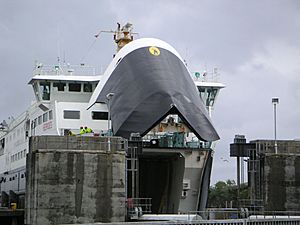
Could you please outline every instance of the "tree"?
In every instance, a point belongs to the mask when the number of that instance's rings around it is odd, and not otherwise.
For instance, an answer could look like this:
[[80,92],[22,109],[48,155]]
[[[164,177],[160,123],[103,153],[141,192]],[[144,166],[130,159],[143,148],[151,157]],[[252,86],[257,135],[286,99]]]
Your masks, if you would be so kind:
[[[232,203],[232,207],[238,207],[238,188],[234,180],[228,180],[226,181],[220,181],[215,184],[215,185],[210,187],[209,192],[208,203],[208,207],[214,207],[221,208],[230,207]],[[241,185],[240,194],[240,199],[247,199],[248,197],[248,189],[247,184],[243,184]]]

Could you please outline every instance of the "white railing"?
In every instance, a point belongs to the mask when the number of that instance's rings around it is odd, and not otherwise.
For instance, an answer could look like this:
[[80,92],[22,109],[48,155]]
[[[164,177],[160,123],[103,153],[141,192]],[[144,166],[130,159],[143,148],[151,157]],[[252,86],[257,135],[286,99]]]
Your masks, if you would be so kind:
[[33,74],[34,75],[96,75],[96,71],[95,67],[89,66],[83,64],[79,65],[60,64],[54,65],[44,65],[40,63],[37,63],[34,69]]
[[218,68],[214,68],[213,70],[209,72],[205,71],[191,71],[190,74],[192,78],[194,81],[205,82],[219,82],[220,75],[217,69]]

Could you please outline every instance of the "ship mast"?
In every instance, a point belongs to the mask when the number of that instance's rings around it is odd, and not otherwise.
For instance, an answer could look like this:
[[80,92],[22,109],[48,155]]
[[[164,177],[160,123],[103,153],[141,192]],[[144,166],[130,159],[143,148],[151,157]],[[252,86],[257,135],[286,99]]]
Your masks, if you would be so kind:
[[118,24],[117,30],[115,32],[114,36],[114,40],[117,45],[117,52],[123,47],[130,42],[133,41],[133,37],[132,28],[133,28],[131,23],[128,23],[121,28],[120,23],[116,23]]
[[114,32],[113,30],[109,31],[100,31],[98,34],[94,35],[97,39],[101,33],[113,33],[114,35],[114,40],[117,45],[117,52],[123,47],[130,42],[133,41],[133,35],[139,33],[136,33],[132,32],[133,27],[131,23],[127,22],[122,28],[120,24],[121,23],[117,23],[117,28]]

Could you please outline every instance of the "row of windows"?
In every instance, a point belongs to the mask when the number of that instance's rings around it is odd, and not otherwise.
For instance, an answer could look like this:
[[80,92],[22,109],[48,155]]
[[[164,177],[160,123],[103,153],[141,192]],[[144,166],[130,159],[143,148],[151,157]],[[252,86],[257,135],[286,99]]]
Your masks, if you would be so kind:
[[[6,138],[4,139],[4,138],[0,140],[0,149],[5,147],[5,139],[6,139],[7,142],[9,142],[16,139],[17,138],[22,135],[24,135],[24,130],[28,130],[27,129],[25,125],[24,127],[16,128],[14,132],[13,132]],[[50,110],[32,121],[31,128],[33,129],[39,125],[40,125],[43,123],[53,119],[53,112],[54,111]],[[27,134],[28,136],[28,133]]]
[[[93,91],[93,87],[91,83],[84,83],[82,87],[81,83],[68,83],[68,90],[71,92],[81,92],[81,89],[83,89],[83,92],[91,92]],[[65,91],[66,83],[62,82],[54,82],[53,85],[53,87],[57,88],[58,91]]]
[[5,138],[7,142],[11,141],[13,139],[14,141],[14,139],[19,137],[19,136],[24,134],[24,128],[19,128],[17,129],[6,138]]
[[23,150],[11,156],[11,162],[14,162],[26,157],[26,150],[27,149]]
[[[53,88],[60,92],[64,92],[66,88],[64,88],[68,85],[68,91],[71,92],[81,92],[82,88],[83,90],[83,92],[91,92],[93,91],[93,87],[92,83],[83,83],[83,85],[80,83],[71,83],[59,82],[55,82],[51,85],[53,85]],[[50,89],[51,83],[49,82],[41,82],[40,85],[40,93],[42,93],[42,99],[45,100],[50,100]]]
[[[63,113],[63,118],[66,119],[80,119],[80,111],[72,110],[64,110]],[[93,120],[108,120],[108,112],[92,111],[91,114]]]
[[42,115],[41,115],[37,118],[34,119],[32,125],[32,129],[33,129],[39,125],[41,125],[43,123],[53,119],[53,111],[51,110],[47,112]]
[[[8,181],[12,181],[17,179],[18,175],[18,174],[13,175],[15,176],[9,177]],[[20,174],[20,178],[22,179],[26,177],[26,172]],[[2,182],[5,183],[6,181],[6,177],[4,178],[3,176],[2,179],[0,181],[1,184]]]

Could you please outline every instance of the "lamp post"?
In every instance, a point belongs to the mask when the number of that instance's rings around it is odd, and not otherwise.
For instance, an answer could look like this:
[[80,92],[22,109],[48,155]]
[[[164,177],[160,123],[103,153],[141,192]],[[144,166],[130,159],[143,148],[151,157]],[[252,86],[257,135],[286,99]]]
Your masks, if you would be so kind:
[[110,132],[111,126],[111,122],[110,124],[111,119],[110,106],[110,101],[114,95],[114,93],[108,93],[106,96],[107,100],[108,112],[108,132]]
[[272,98],[272,103],[274,107],[274,139],[275,143],[274,144],[275,150],[275,154],[279,153],[278,152],[277,139],[277,128],[276,124],[277,126],[276,121],[277,123],[276,118],[276,107],[278,103],[279,105],[279,98]]
[[112,151],[111,150],[111,144],[110,135],[111,137],[110,128],[111,130],[110,122],[111,118],[110,111],[110,101],[114,95],[114,93],[108,93],[106,96],[107,100],[108,112],[108,152]]

